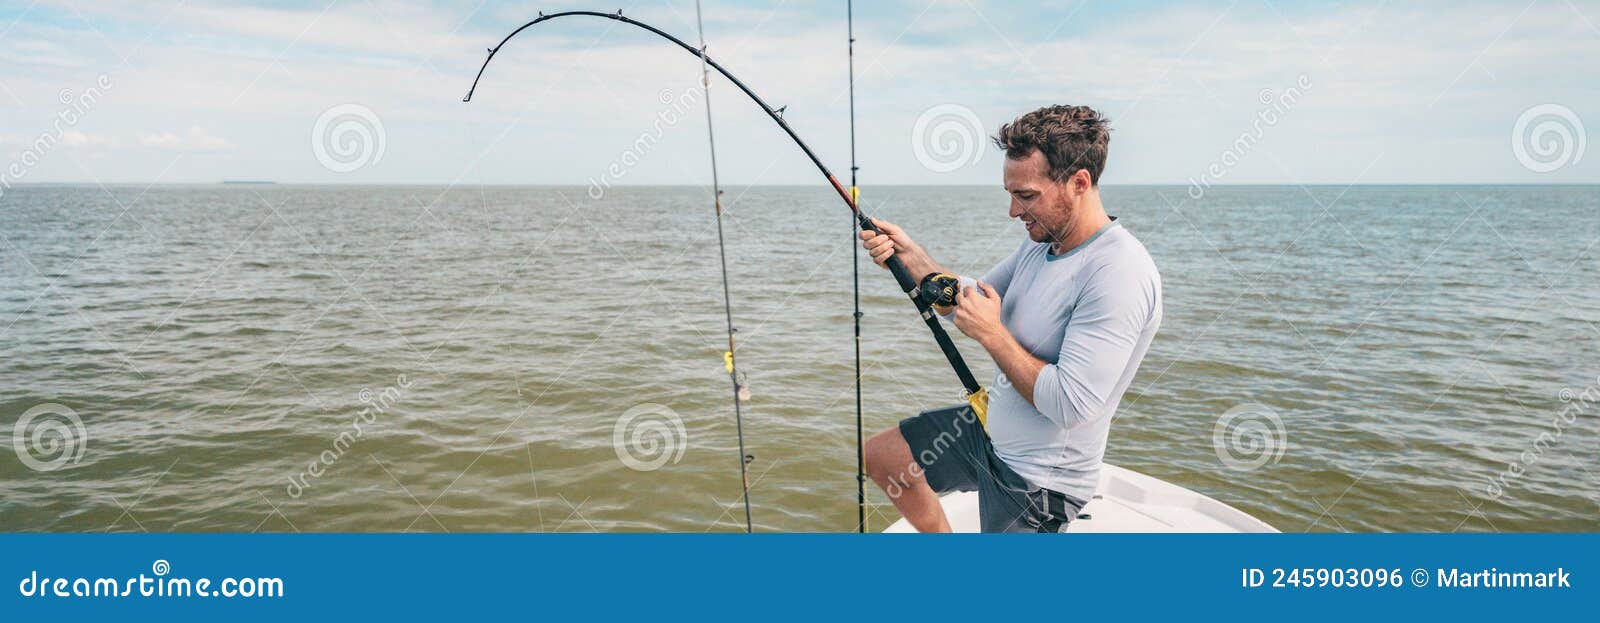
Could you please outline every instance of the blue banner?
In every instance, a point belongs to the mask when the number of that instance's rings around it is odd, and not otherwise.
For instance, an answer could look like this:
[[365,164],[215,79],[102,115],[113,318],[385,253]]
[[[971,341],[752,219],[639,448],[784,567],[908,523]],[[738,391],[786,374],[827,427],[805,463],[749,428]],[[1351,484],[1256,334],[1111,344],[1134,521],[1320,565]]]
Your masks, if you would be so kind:
[[753,620],[893,617],[897,620],[1024,618],[1068,622],[1088,616],[1138,620],[1154,617],[1336,619],[1461,615],[1579,613],[1590,617],[1597,597],[1597,535],[961,535],[948,537],[877,535],[365,535],[341,534],[35,535],[1,534],[4,621],[119,619],[273,620],[353,614],[364,620],[504,615],[522,620],[680,617]]

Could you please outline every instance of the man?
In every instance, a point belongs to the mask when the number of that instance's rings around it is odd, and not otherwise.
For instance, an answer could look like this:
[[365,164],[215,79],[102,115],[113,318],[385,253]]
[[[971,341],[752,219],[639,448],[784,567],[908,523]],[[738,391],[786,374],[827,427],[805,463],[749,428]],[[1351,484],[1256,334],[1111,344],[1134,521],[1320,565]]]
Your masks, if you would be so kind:
[[[1162,317],[1162,292],[1158,269],[1142,244],[1104,211],[1097,186],[1107,158],[1109,124],[1097,111],[1085,106],[1051,106],[1031,112],[1002,127],[993,141],[1005,151],[1004,186],[1011,196],[1009,215],[1025,224],[1029,239],[976,282],[965,278],[954,309],[938,311],[986,350],[1000,369],[991,387],[986,430],[968,406],[924,412],[872,437],[865,446],[866,470],[914,527],[925,533],[951,530],[937,496],[952,491],[978,491],[983,532],[1051,532],[1063,530],[1095,492],[1112,417],[1150,344]],[[882,233],[862,232],[863,246],[877,264],[897,255],[915,278],[946,270],[898,226],[878,220]]]

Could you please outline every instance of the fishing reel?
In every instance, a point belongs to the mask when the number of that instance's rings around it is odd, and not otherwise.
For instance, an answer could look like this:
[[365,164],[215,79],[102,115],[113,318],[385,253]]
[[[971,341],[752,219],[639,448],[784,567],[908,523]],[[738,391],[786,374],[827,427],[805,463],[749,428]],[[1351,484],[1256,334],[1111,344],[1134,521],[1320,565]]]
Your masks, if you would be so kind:
[[920,299],[935,307],[947,308],[955,306],[960,289],[959,279],[954,275],[946,273],[931,273],[923,277],[918,287],[918,295]]

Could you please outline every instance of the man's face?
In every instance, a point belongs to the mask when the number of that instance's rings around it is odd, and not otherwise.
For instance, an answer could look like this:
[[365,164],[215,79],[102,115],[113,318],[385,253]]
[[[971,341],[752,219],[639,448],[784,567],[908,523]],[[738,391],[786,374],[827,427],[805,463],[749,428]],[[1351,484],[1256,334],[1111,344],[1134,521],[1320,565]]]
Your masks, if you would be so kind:
[[1036,150],[1024,159],[1006,159],[1004,165],[1004,186],[1011,197],[1009,216],[1023,221],[1031,240],[1036,242],[1053,243],[1068,232],[1076,212],[1076,206],[1081,193],[1072,192],[1080,175],[1087,175],[1081,170],[1065,182],[1055,182],[1048,174],[1048,161],[1042,153]]

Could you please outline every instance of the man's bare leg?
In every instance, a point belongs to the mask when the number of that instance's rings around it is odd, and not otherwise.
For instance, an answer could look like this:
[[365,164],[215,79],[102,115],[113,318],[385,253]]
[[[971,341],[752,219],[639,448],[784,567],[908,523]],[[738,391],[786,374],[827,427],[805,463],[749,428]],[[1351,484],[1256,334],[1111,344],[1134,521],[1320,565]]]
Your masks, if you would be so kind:
[[866,442],[864,454],[866,471],[876,484],[887,493],[895,506],[911,525],[920,532],[950,532],[951,529],[938,496],[927,483],[921,467],[916,462],[898,427],[892,427],[873,436]]

